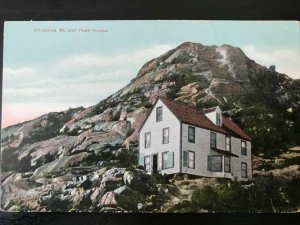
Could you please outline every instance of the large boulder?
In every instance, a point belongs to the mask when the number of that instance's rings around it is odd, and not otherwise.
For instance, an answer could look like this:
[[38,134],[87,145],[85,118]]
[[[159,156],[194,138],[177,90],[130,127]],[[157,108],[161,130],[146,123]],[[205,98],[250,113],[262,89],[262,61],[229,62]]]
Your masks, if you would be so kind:
[[91,200],[93,204],[99,201],[100,199],[101,201],[101,197],[103,193],[103,191],[100,187],[96,187],[93,191],[90,197]]
[[106,193],[105,193],[101,199],[100,204],[102,206],[115,206],[117,205],[116,196],[117,194],[115,192],[111,191]]
[[93,108],[91,106],[89,109],[85,110],[85,111],[80,117],[79,115],[77,119],[73,119],[68,122],[60,129],[60,133],[64,133],[68,134],[73,135],[79,134],[91,128],[93,128],[96,123],[103,122],[111,121],[113,118],[113,109],[109,108],[100,114],[88,117],[89,114],[92,113]]
[[25,190],[29,190],[33,188],[41,186],[42,185],[38,183],[34,180],[29,178],[22,178],[15,180],[13,183],[16,187],[21,188]]
[[138,209],[138,205],[142,203],[144,200],[143,196],[137,192],[132,191],[130,188],[125,185],[115,190],[105,193],[101,199],[100,204],[103,207],[108,206],[116,208],[116,207],[120,207],[125,210],[128,211],[135,211]]
[[126,168],[113,168],[109,170],[108,170],[104,173],[103,178],[122,178],[126,170]]
[[127,185],[130,185],[133,179],[134,179],[134,175],[133,172],[129,171],[125,171],[124,175],[123,176],[124,183]]
[[125,171],[125,168],[113,168],[109,170],[108,170],[103,174],[100,186],[101,188],[107,191],[109,190],[113,190],[120,187],[124,184],[123,181],[123,175]]
[[131,123],[127,121],[119,121],[119,122],[113,125],[112,127],[112,131],[114,131],[118,133],[124,137],[125,139],[126,137],[129,132],[131,128]]
[[114,190],[114,192],[117,194],[128,195],[133,192],[131,190],[128,186],[124,185],[120,187]]
[[156,183],[153,177],[152,176],[147,174],[144,170],[137,169],[130,171],[126,171],[123,176],[123,180],[125,184],[129,186],[132,190],[135,190],[143,194],[149,195],[147,194],[153,194],[157,193],[157,190]]
[[62,170],[67,168],[73,165],[76,165],[80,163],[88,154],[89,153],[83,152],[78,154],[69,156],[64,156],[53,161],[49,163],[43,165],[39,167],[34,171],[33,176],[36,179],[45,177],[50,175],[55,175],[59,174]]
[[109,145],[110,146],[114,146],[122,144],[124,141],[124,137],[120,134],[114,131],[113,131],[105,133],[106,132],[94,132],[90,133],[86,136],[84,141],[72,149],[71,153],[74,154],[75,152],[90,151],[97,151],[105,146]]
[[100,188],[106,191],[113,190],[121,186],[122,186],[123,182],[122,184],[122,179],[113,177],[103,177],[101,181]]
[[126,137],[128,132],[130,131],[131,126],[130,122],[126,121],[110,121],[106,122],[100,122],[95,125],[93,129],[93,131],[98,132],[109,132],[113,131],[118,133],[124,137]]
[[118,121],[112,121],[104,122],[106,121],[101,121],[97,123],[96,123],[93,129],[94,132],[109,132],[111,131],[113,126],[118,123],[120,122]]
[[92,190],[86,190],[83,188],[79,188],[77,189],[73,189],[76,191],[73,194],[72,201],[73,199],[73,209],[84,209],[88,208],[91,204],[92,203],[91,200]]
[[73,146],[75,142],[76,138],[64,135],[60,135],[58,136],[45,141],[37,142],[33,144],[23,146],[20,150],[20,152],[18,156],[18,160],[22,160],[26,158],[26,157],[30,157],[31,161],[31,166],[37,167],[43,164],[48,163],[62,155],[67,155],[69,151]]
[[292,165],[287,167],[286,167],[282,169],[277,169],[268,171],[273,175],[276,176],[295,177],[300,176],[300,165]]

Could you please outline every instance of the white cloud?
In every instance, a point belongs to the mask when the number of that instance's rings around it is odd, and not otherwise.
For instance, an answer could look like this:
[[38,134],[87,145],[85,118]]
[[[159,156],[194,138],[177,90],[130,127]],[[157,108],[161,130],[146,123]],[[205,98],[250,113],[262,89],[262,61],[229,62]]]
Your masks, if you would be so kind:
[[255,61],[260,64],[268,67],[271,65],[275,65],[276,67],[276,71],[281,72],[279,73],[284,73],[295,79],[300,79],[300,68],[299,64],[300,60],[300,56],[299,49],[292,50],[290,49],[281,49],[269,51],[264,51],[255,47],[251,45],[247,45],[247,46],[242,47],[243,50],[247,56]]
[[[14,120],[20,122],[30,119],[47,112],[79,106],[87,107],[93,105],[124,87],[131,79],[135,77],[139,69],[148,61],[170,50],[174,46],[168,45],[156,45],[147,48],[127,51],[128,52],[113,52],[109,54],[93,54],[89,53],[78,55],[71,55],[61,60],[55,59],[51,62],[47,62],[29,67],[4,67],[3,106],[10,109],[4,111],[3,120],[3,124],[8,125],[14,124]],[[12,121],[7,118],[14,118]],[[7,116],[5,112],[10,112]]]
[[5,77],[9,76],[22,77],[27,76],[25,77],[36,75],[36,70],[32,68],[28,67],[22,67],[20,68],[4,68],[3,71],[3,76]]
[[174,46],[168,45],[156,45],[158,46],[153,46],[145,49],[141,49],[133,51],[133,50],[126,52],[119,53],[115,53],[110,55],[94,54],[89,53],[77,55],[73,55],[63,60],[58,64],[58,68],[80,68],[80,69],[88,67],[89,68],[108,68],[106,67],[125,68],[132,67],[133,63],[135,65],[137,64],[141,66],[147,61],[160,55],[171,49]]

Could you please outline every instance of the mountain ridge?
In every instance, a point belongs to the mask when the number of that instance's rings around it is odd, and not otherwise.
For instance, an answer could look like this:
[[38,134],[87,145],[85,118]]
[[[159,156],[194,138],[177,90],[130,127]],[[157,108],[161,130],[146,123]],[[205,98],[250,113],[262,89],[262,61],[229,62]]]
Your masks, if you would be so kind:
[[[158,57],[151,60],[144,64],[138,72],[135,78],[126,86],[97,104],[81,110],[59,130],[63,133],[68,124],[90,117],[94,120],[114,120],[114,117],[121,113],[119,108],[113,116],[105,113],[97,118],[94,116],[100,114],[100,112],[115,105],[121,108],[122,106],[118,100],[113,103],[114,99],[118,98],[123,100],[130,95],[134,95],[140,90],[145,97],[137,95],[144,102],[148,100],[148,108],[153,103],[156,96],[161,95],[169,98],[187,103],[197,107],[205,108],[219,104],[226,109],[228,105],[233,105],[235,99],[234,95],[241,96],[250,96],[250,98],[257,97],[257,93],[263,96],[263,100],[269,101],[272,105],[279,105],[287,110],[291,108],[294,110],[299,110],[299,102],[291,101],[289,99],[296,99],[300,101],[299,95],[294,94],[299,88],[299,81],[293,79],[284,74],[278,73],[273,69],[267,68],[256,63],[247,57],[240,48],[225,44],[218,46],[206,46],[201,44],[189,42],[185,42],[175,48],[170,50]],[[16,126],[20,126],[26,122],[10,126],[3,129],[4,133],[7,130]],[[190,90],[194,94],[189,94]]]
[[[300,98],[300,82],[280,73],[276,72],[276,68],[272,66],[268,68],[260,65],[246,56],[241,49],[230,45],[210,46],[190,42],[186,42],[145,63],[138,72],[135,78],[123,88],[94,105],[87,108],[79,107],[61,112],[45,114],[33,120],[2,129],[2,169],[5,174],[2,202],[2,208],[8,209],[16,204],[17,199],[25,199],[29,194],[24,189],[34,189],[38,196],[42,199],[41,193],[35,189],[50,183],[59,189],[73,179],[82,174],[101,177],[101,187],[96,194],[102,201],[97,203],[97,207],[108,206],[112,204],[107,202],[108,197],[112,201],[118,201],[114,194],[103,190],[111,190],[104,181],[110,173],[117,174],[125,177],[125,171],[117,168],[130,168],[137,163],[138,148],[137,144],[139,128],[149,112],[158,96],[185,103],[196,108],[204,109],[218,105],[222,108],[224,115],[230,118],[248,133],[252,137],[254,154],[259,155],[272,156],[286,150],[289,146],[299,144],[300,136],[300,116],[299,112]],[[132,176],[145,177],[149,185],[143,195],[154,194],[153,178],[149,177],[141,171],[134,169]],[[68,188],[68,199],[73,190],[79,199],[82,194],[78,187]],[[20,191],[20,196],[14,197],[8,190],[13,187]],[[50,205],[48,201],[45,205],[32,203],[37,210]],[[129,185],[131,189],[141,194],[141,190],[136,186]],[[93,183],[93,188],[100,188]],[[111,172],[103,172],[104,169]]]

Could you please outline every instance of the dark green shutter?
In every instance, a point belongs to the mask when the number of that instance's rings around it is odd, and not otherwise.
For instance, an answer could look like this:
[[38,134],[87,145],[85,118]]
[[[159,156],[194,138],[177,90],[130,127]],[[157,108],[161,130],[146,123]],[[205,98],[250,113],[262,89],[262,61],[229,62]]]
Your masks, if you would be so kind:
[[216,148],[216,133],[212,132],[210,134],[210,146]]
[[183,151],[183,166],[186,167],[188,166],[188,152],[187,151]]
[[212,171],[212,156],[209,155],[208,157],[207,164],[207,169],[208,171]]

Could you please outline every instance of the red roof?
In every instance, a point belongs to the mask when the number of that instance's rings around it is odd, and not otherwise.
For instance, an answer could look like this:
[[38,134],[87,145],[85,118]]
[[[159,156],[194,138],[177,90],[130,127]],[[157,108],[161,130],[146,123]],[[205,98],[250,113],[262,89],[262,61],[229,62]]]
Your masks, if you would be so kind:
[[193,125],[226,134],[231,134],[231,135],[240,137],[244,139],[251,140],[251,138],[240,128],[232,121],[228,119],[223,116],[223,120],[222,127],[216,125],[209,119],[208,118],[203,111],[190,106],[186,104],[173,101],[170,100],[166,98],[160,97],[161,101],[170,109],[179,120],[185,123]]
[[231,133],[233,133],[238,136],[244,138],[242,139],[251,140],[251,137],[247,134],[236,124],[231,120],[223,116],[222,119],[222,126],[223,128]]
[[160,97],[160,98],[165,105],[171,110],[180,121],[194,125],[198,126],[199,127],[205,128],[223,133],[229,133],[220,127],[218,126],[217,126],[210,120],[208,118],[203,112],[204,111],[195,108],[183,103],[179,103],[174,101],[169,100],[165,98]]

